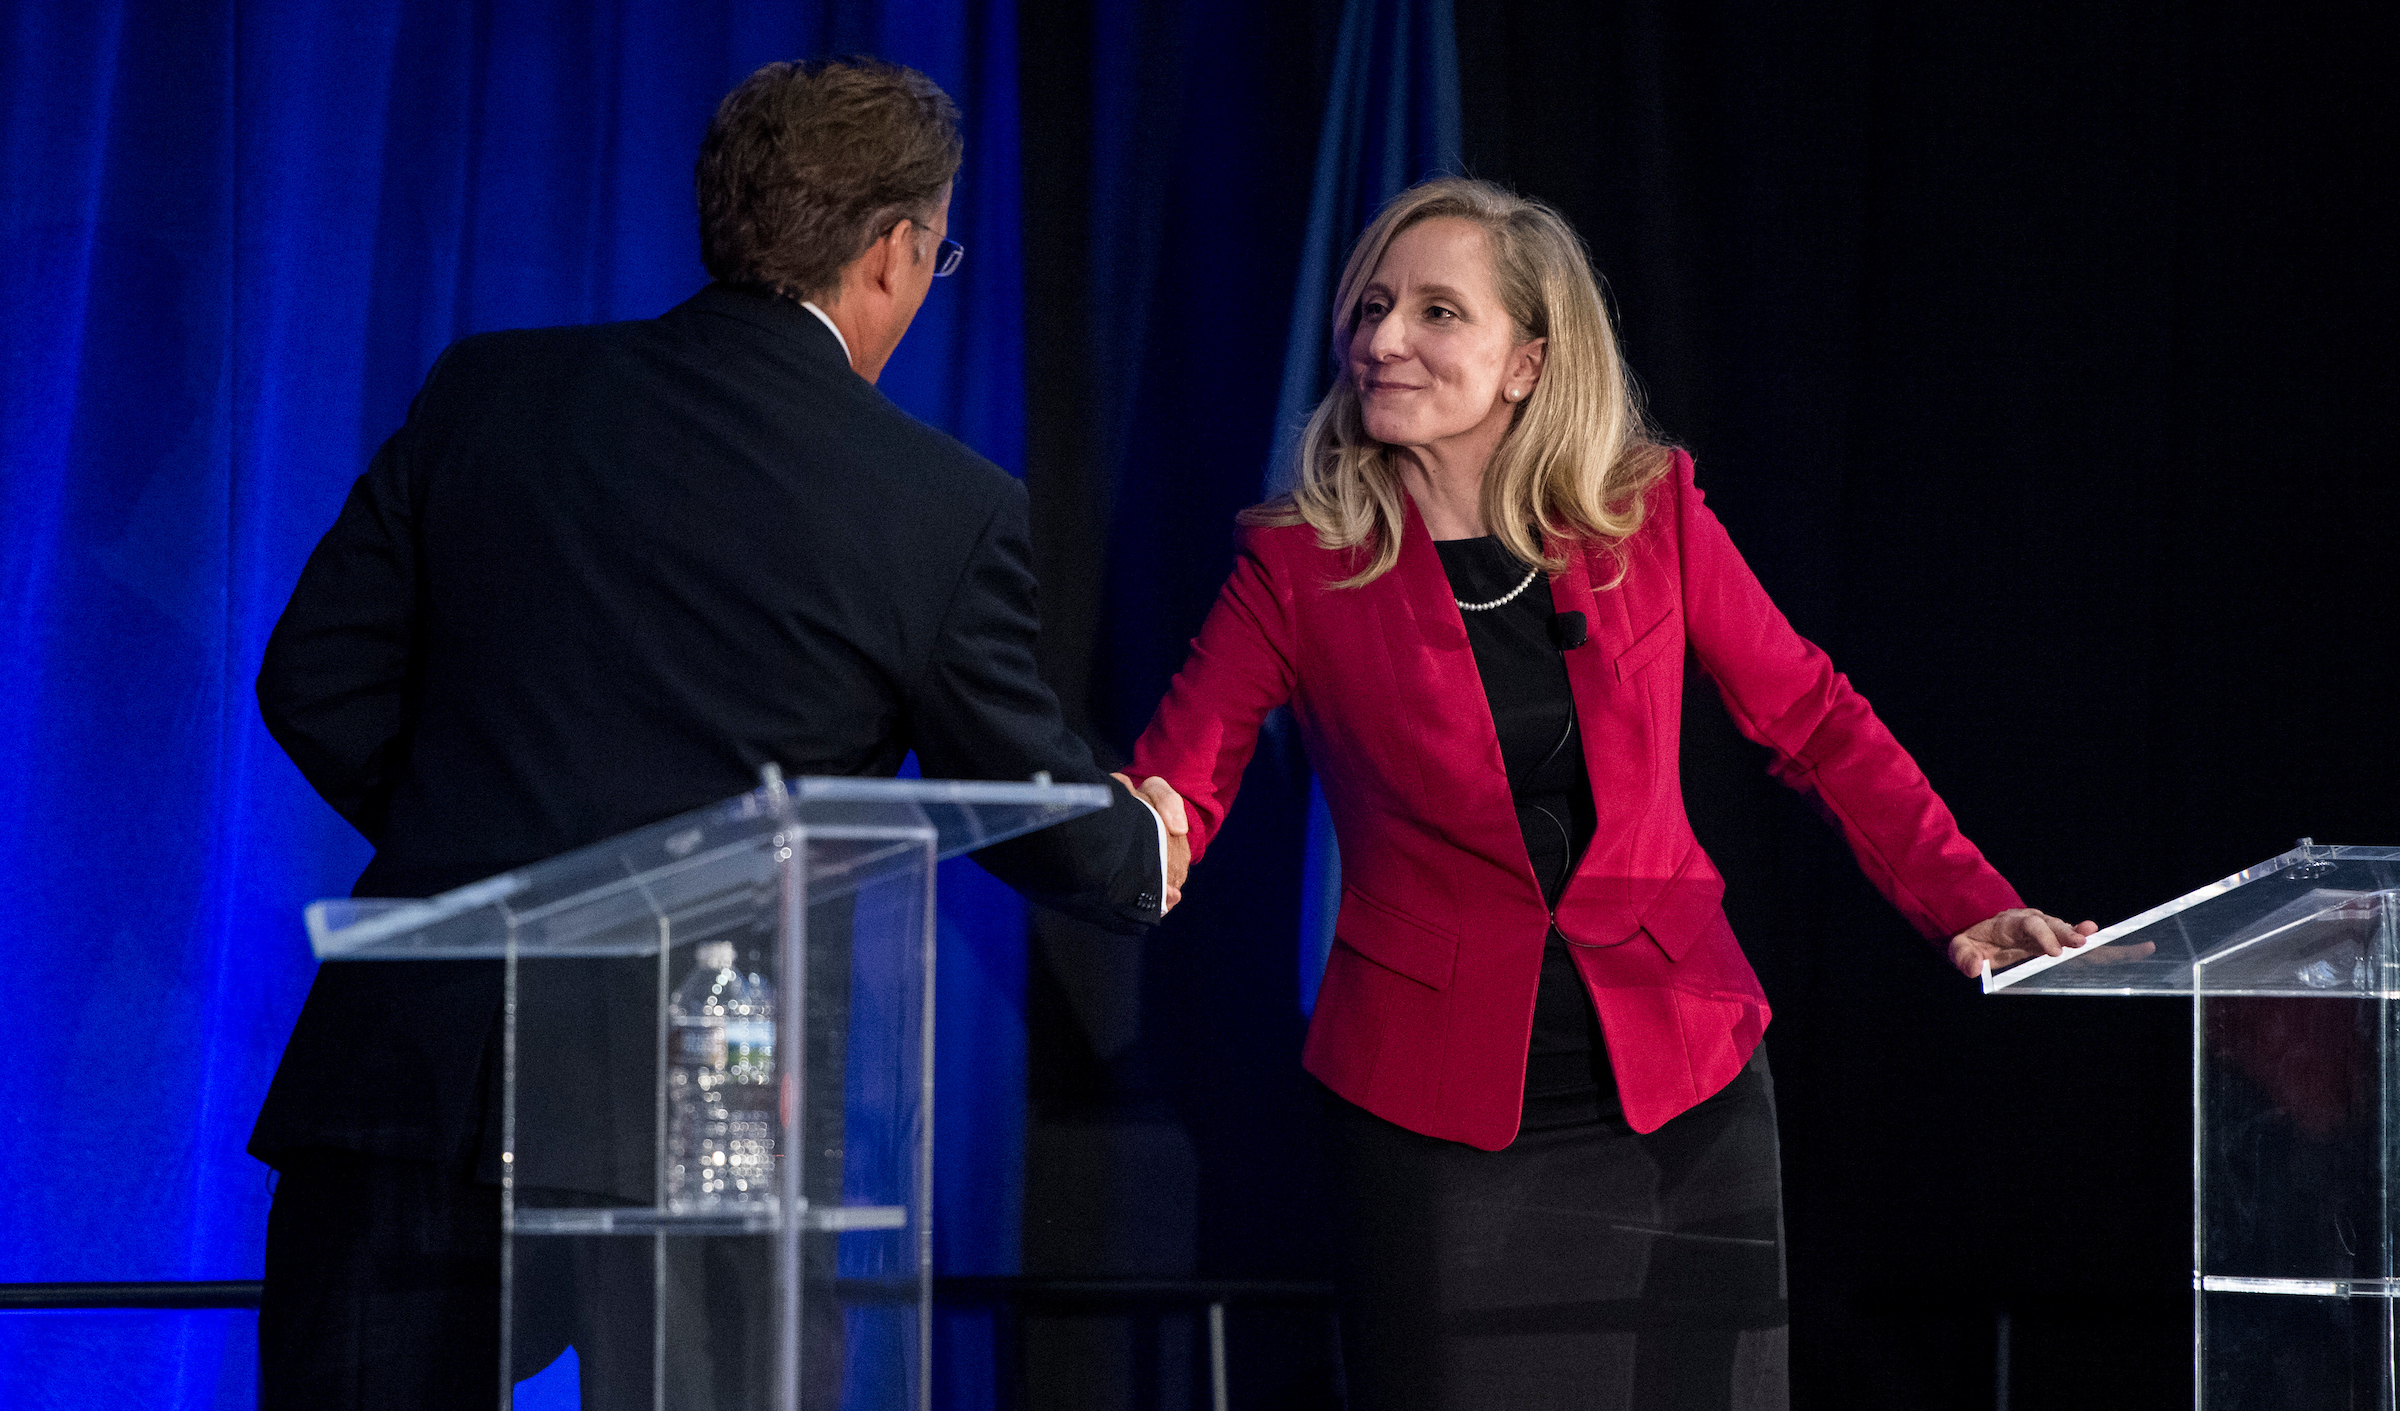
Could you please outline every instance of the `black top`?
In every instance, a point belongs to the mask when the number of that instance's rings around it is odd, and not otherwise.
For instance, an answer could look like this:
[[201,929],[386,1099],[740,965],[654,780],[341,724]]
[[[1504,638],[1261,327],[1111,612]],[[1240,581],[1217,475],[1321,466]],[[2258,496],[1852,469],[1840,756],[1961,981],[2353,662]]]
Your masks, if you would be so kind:
[[[1552,635],[1553,605],[1546,576],[1539,575],[1504,606],[1462,613],[1499,742],[1527,852],[1547,904],[1553,908],[1596,828],[1596,812],[1564,658]],[[1546,943],[1530,1041],[1523,1115],[1524,1126],[1540,1128],[1621,1115],[1596,1015],[1561,932],[1553,927]],[[1465,603],[1491,603],[1525,581],[1528,569],[1492,537],[1435,542],[1454,596]]]
[[[310,558],[266,651],[257,686],[264,721],[305,777],[377,850],[355,890],[365,896],[426,896],[744,792],[770,760],[788,775],[891,775],[913,748],[927,776],[1109,784],[1034,668],[1037,621],[1025,488],[997,467],[902,412],[850,369],[834,333],[799,305],[718,284],[652,321],[481,334],[450,347]],[[448,1159],[475,1136],[479,1069],[501,1000],[497,962],[407,962],[323,966],[287,1048],[250,1147],[263,1157],[314,1144],[403,1157]],[[977,859],[1009,883],[1111,929],[1135,931],[1158,917],[1159,863],[1152,815],[1114,787],[1115,807],[983,851]]]

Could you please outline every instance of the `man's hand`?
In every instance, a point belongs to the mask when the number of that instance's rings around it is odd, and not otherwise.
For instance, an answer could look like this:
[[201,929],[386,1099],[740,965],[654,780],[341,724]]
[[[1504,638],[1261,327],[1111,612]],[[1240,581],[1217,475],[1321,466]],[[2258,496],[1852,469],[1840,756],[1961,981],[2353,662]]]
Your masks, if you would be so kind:
[[1994,970],[2040,955],[2056,956],[2068,948],[2080,947],[2100,928],[2090,920],[2071,926],[2058,918],[2028,907],[2003,911],[1955,936],[1948,949],[1951,962],[1968,978],[1980,978],[1987,964]]
[[1151,776],[1138,787],[1124,773],[1112,773],[1112,777],[1149,806],[1164,824],[1167,836],[1167,875],[1164,879],[1164,894],[1161,915],[1173,909],[1180,899],[1182,885],[1188,875],[1190,860],[1189,827],[1182,797],[1160,776]]

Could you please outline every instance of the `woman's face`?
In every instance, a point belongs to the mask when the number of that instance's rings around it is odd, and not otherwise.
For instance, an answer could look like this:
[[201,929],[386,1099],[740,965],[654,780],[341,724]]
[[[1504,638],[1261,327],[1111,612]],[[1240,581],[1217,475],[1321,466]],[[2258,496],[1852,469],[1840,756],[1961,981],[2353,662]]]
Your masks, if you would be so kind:
[[1482,229],[1463,219],[1437,218],[1414,225],[1390,241],[1364,291],[1347,358],[1369,436],[1390,446],[1425,447],[1481,432],[1496,445],[1516,405],[1529,394],[1541,367],[1542,339],[1521,344],[1496,289]]

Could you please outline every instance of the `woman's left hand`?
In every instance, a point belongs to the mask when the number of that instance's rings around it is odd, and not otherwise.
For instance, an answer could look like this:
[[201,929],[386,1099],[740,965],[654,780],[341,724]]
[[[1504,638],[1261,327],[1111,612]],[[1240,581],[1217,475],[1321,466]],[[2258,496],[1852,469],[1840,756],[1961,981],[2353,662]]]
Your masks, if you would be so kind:
[[1949,946],[1950,961],[1968,978],[1980,978],[1987,964],[1995,970],[2040,955],[2058,956],[2064,949],[2080,947],[2099,929],[2095,922],[2088,920],[2073,926],[2038,909],[2018,908],[2003,911],[1955,936]]

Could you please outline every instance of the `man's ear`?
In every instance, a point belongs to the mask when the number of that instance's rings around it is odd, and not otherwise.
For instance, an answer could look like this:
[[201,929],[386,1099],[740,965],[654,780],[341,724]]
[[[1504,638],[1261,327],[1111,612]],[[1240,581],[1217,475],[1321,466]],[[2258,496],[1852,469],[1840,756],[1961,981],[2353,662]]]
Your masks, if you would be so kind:
[[903,220],[896,223],[868,250],[863,271],[871,282],[888,294],[895,291],[901,274],[907,268],[911,251],[909,243],[914,229],[913,223]]

